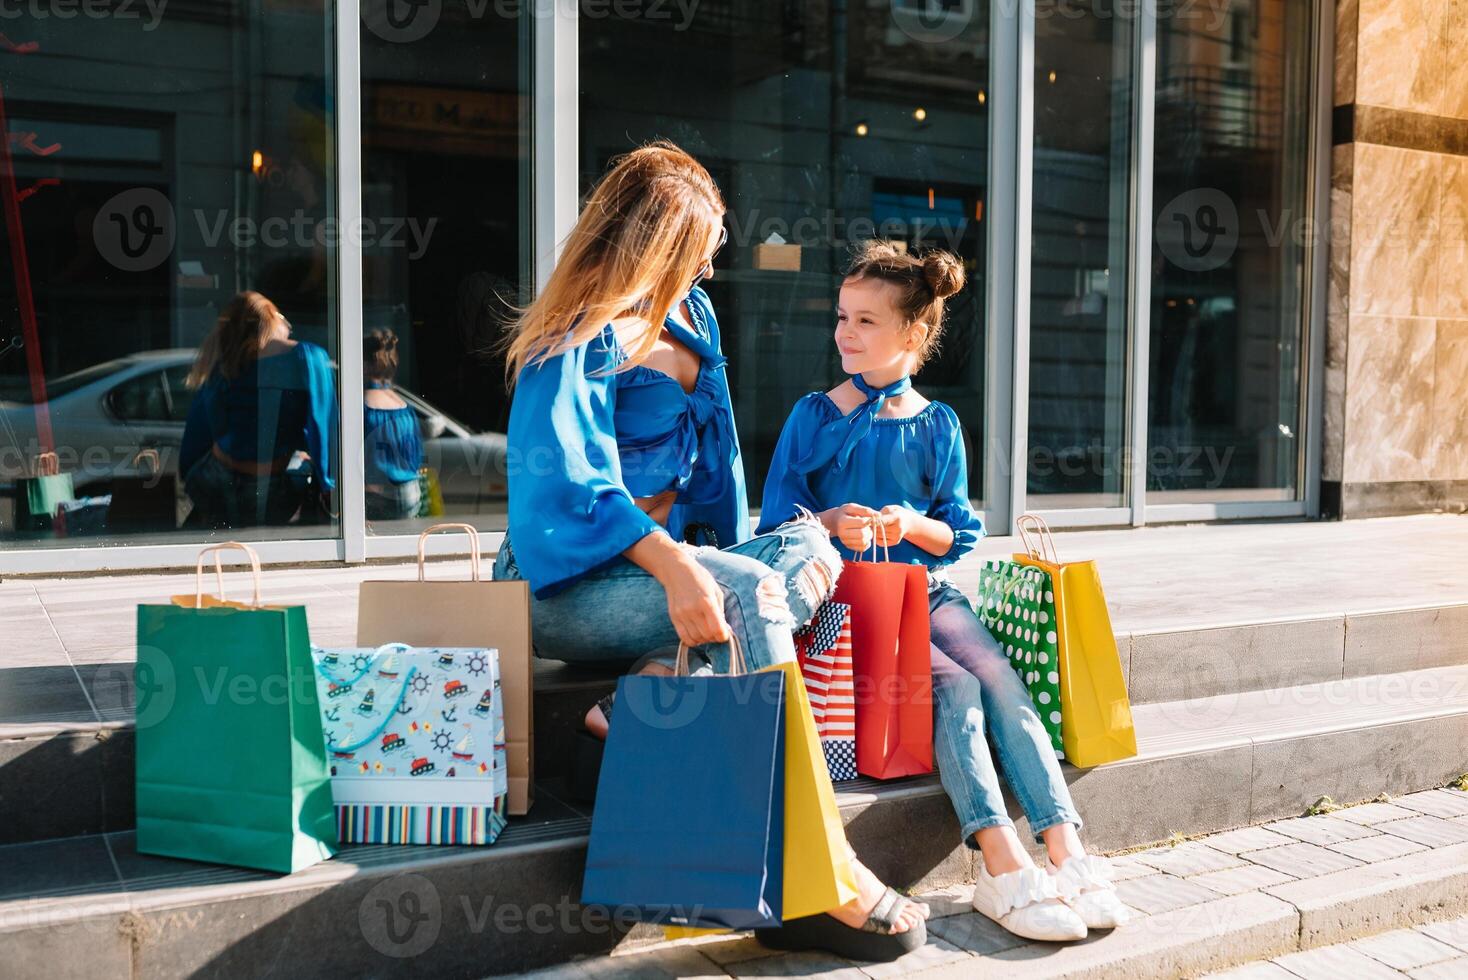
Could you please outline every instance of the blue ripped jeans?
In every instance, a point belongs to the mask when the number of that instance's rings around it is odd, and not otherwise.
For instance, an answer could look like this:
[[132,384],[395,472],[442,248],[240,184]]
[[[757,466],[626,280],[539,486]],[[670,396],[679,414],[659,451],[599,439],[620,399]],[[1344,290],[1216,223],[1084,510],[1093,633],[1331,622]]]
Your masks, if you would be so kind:
[[1036,842],[1042,842],[1042,831],[1065,822],[1082,827],[1047,734],[1028,692],[997,641],[977,617],[967,599],[953,586],[939,583],[930,591],[931,659],[934,690],[934,735],[940,778],[955,808],[965,843],[976,849],[975,832],[992,826],[1014,826],[1007,813],[995,765],[985,734],[991,737],[1006,779],[1025,813]]
[[[725,591],[725,618],[740,644],[749,670],[796,660],[792,631],[810,619],[820,604],[832,594],[842,563],[824,528],[813,518],[799,518],[725,550],[685,545]],[[628,664],[651,655],[663,658],[674,655],[680,641],[668,615],[666,592],[661,584],[637,564],[625,560],[589,575],[548,599],[531,599],[532,638],[538,656],[575,663]],[[520,579],[508,534],[501,546],[494,568],[494,579]],[[720,674],[728,671],[728,645],[714,644],[692,650],[708,659]]]

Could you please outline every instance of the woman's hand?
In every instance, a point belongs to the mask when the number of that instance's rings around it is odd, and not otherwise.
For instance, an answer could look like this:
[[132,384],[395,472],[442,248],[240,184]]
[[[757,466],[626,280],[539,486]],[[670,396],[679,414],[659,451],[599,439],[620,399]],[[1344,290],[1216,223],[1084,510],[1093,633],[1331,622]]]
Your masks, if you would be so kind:
[[848,503],[826,511],[818,515],[829,534],[838,538],[845,547],[858,554],[863,553],[871,549],[873,542],[872,522],[881,515],[871,508],[855,503]]
[[710,572],[668,534],[653,531],[622,553],[650,574],[665,588],[669,617],[681,641],[688,646],[728,641],[731,634],[724,612],[724,593]]
[[682,642],[690,647],[706,643],[727,642],[731,636],[724,612],[724,593],[709,571],[692,558],[662,581],[667,597],[669,616]]

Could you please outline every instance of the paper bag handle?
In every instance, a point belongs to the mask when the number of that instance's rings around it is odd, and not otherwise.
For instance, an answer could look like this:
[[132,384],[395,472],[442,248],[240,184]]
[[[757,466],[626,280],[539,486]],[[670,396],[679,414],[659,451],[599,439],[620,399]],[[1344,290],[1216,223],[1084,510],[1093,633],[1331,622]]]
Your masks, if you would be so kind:
[[247,545],[236,541],[230,541],[206,547],[200,551],[196,567],[196,587],[195,608],[202,608],[202,579],[204,559],[205,555],[214,552],[215,561],[216,579],[219,597],[222,602],[225,598],[221,562],[219,552],[230,549],[237,549],[245,552],[250,562],[253,582],[253,605],[257,607],[261,605],[260,577],[261,573],[259,559],[255,551]]
[[[730,649],[730,672],[728,676],[741,675],[747,673],[747,665],[740,645],[735,634],[731,631],[728,642]],[[680,641],[674,671],[674,676],[687,676],[689,672],[688,651],[688,646]]]
[[54,451],[48,451],[38,454],[35,458],[37,476],[54,476],[60,474],[59,456]]
[[150,447],[141,449],[132,458],[131,463],[134,467],[141,468],[141,463],[145,460],[150,461],[152,465],[152,475],[156,476],[161,473],[161,460],[159,450]]
[[[1052,533],[1045,519],[1038,514],[1028,513],[1019,516],[1016,521],[1016,525],[1027,553],[1031,557],[1054,564],[1060,564]],[[1031,541],[1027,532],[1033,530],[1039,543],[1039,548]]]
[[481,553],[478,530],[468,523],[440,523],[431,526],[420,533],[418,541],[418,581],[425,581],[426,540],[429,535],[438,532],[456,530],[466,533],[470,541],[471,575],[473,581],[477,582],[481,580],[480,564]]
[[[877,515],[868,519],[872,529],[872,544],[870,549],[873,563],[877,561],[878,530],[881,525],[881,519]],[[890,562],[890,551],[886,538],[885,528],[882,528],[881,539],[881,544],[883,551],[883,561]],[[865,551],[859,554],[853,550],[853,561],[865,561]]]

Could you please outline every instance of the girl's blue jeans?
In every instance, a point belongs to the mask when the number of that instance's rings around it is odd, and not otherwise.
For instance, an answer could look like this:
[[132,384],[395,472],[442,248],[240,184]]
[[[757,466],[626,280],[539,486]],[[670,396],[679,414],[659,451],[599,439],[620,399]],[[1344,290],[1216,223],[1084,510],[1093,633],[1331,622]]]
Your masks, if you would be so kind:
[[[793,631],[812,617],[817,607],[833,593],[842,563],[824,528],[812,517],[801,517],[742,543],[723,549],[685,545],[724,590],[726,621],[741,646],[748,670],[796,660]],[[574,663],[627,664],[650,657],[663,659],[676,653],[680,641],[668,615],[664,586],[638,565],[625,559],[585,577],[548,599],[531,599],[532,636],[537,655]],[[501,546],[493,571],[496,579],[520,579],[508,534]],[[727,672],[729,649],[724,643],[693,649],[711,662],[719,673]]]
[[965,843],[977,849],[976,831],[995,826],[1014,826],[1005,807],[994,759],[984,736],[987,730],[1007,782],[1024,812],[1037,843],[1046,829],[1067,822],[1082,827],[1048,736],[1028,692],[1000,646],[955,586],[936,582],[929,593],[936,757],[941,780],[954,806]]

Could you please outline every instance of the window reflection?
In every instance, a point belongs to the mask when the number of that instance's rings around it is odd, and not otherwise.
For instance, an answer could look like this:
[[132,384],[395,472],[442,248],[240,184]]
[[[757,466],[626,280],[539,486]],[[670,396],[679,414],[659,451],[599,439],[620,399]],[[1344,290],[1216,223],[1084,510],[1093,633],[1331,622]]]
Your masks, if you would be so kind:
[[[285,347],[310,345],[329,361],[337,332],[335,174],[331,151],[330,11],[322,0],[247,5],[215,0],[174,6],[145,17],[104,6],[75,17],[7,20],[8,49],[0,52],[0,99],[13,182],[0,181],[6,201],[0,282],[0,542],[15,548],[204,539],[219,531],[246,538],[337,536],[329,474],[339,466],[334,406],[323,441],[331,458],[307,458],[305,422],[291,411],[262,333],[250,335],[253,347],[206,359],[237,371],[214,386],[184,383],[238,294],[253,291],[268,299],[292,327]],[[326,385],[303,397],[322,399],[333,386],[328,366]]]
[[1175,18],[1159,21],[1154,190],[1155,225],[1150,326],[1148,501],[1295,499],[1300,446],[1300,343],[1305,244],[1297,225],[1304,217],[1309,137],[1309,6],[1277,0],[1240,5],[1224,20]]
[[[368,22],[362,31],[364,212],[378,236],[364,244],[364,356],[376,337],[393,336],[395,364],[390,378],[376,378],[377,389],[364,389],[368,532],[375,534],[415,533],[445,514],[488,528],[503,528],[507,497],[505,437],[509,400],[498,344],[514,306],[527,300],[530,272],[528,56],[529,19],[510,6],[447,0],[440,6],[415,8],[409,31]],[[409,416],[416,422],[421,458],[410,451]],[[407,469],[419,458],[412,481]]]
[[833,341],[836,298],[852,242],[873,236],[902,241],[912,250],[938,245],[956,252],[965,263],[970,286],[951,300],[941,351],[914,380],[927,396],[950,403],[968,430],[971,493],[983,493],[985,362],[985,200],[988,190],[988,3],[969,0],[896,4],[881,0],[850,3],[704,0],[685,21],[650,3],[624,17],[584,4],[579,30],[581,55],[581,172],[584,188],[601,174],[612,157],[654,137],[672,139],[706,165],[725,197],[730,240],[705,286],[719,316],[748,483],[757,502],[777,436],[792,405],[801,395],[842,381]]
[[1128,222],[1132,87],[1131,57],[1135,17],[1118,15],[1114,5],[1081,0],[1066,5],[1066,15],[1037,16],[1035,46],[1033,187],[1028,492],[1041,507],[1115,506],[1124,503],[1126,437]]

